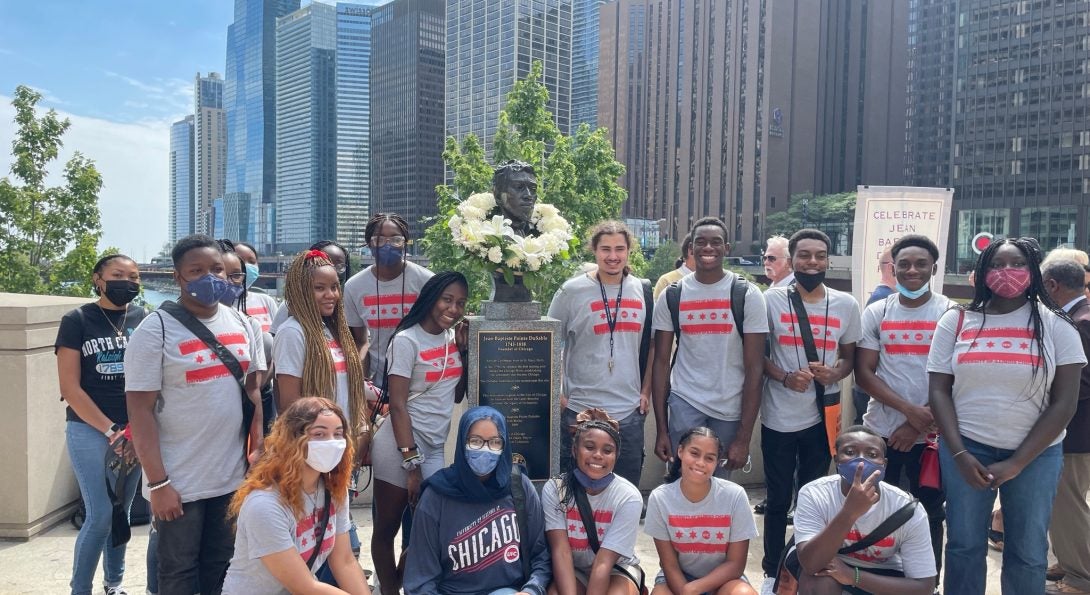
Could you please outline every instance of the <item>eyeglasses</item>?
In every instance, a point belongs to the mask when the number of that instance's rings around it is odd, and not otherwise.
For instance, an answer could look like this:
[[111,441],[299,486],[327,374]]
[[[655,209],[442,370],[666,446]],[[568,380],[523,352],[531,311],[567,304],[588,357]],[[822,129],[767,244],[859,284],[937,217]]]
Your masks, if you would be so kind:
[[238,273],[232,273],[227,275],[228,280],[235,284],[240,284],[244,282],[246,275],[243,271]]
[[335,270],[338,274],[343,274],[347,269],[347,265],[342,263],[343,264],[335,264],[333,265]]
[[496,437],[486,440],[478,436],[469,436],[465,445],[472,450],[481,450],[487,445],[490,451],[502,451],[505,443],[502,437]]
[[395,247],[403,247],[406,242],[406,238],[402,236],[380,236],[372,238],[372,244],[377,247],[387,245],[391,245]]
[[768,262],[775,262],[779,259],[774,255],[764,255],[762,258],[763,261]]

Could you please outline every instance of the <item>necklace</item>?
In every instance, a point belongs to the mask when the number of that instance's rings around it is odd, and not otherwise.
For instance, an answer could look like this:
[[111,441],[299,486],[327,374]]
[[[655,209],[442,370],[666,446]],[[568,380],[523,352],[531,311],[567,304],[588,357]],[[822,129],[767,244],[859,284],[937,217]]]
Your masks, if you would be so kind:
[[[378,354],[385,358],[386,350],[382,344],[381,333],[381,324],[379,324],[382,312],[382,303],[377,263],[373,266],[372,273],[376,281],[375,304],[376,312],[374,329],[376,338],[375,345]],[[401,271],[400,275],[401,279],[401,289],[398,315],[399,313],[399,320],[405,316],[405,286],[407,274],[407,262],[403,258]],[[371,370],[371,375],[375,382],[383,382],[385,371]],[[395,331],[397,325],[394,325]]]
[[126,326],[128,309],[126,306],[122,319],[120,328],[114,324],[100,304],[96,303],[96,305],[108,323],[115,332],[118,338],[123,338]]
[[623,273],[620,282],[613,311],[610,306],[604,285],[599,274],[596,274],[604,307],[604,313],[609,331],[610,356],[608,362],[609,373],[612,374],[614,363],[614,334],[621,305],[621,301],[625,277]]

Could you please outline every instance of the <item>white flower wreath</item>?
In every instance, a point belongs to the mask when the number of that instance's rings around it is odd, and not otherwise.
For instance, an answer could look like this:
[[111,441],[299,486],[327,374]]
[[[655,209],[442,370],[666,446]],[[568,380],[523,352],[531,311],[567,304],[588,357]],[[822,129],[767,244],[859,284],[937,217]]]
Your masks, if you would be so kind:
[[534,207],[529,224],[531,234],[526,236],[517,235],[512,226],[512,221],[501,214],[488,215],[498,206],[492,193],[478,193],[470,196],[456,207],[456,213],[447,221],[454,242],[469,254],[480,258],[491,266],[508,269],[513,272],[535,272],[558,258],[567,259],[572,238],[570,225],[560,214],[555,206],[538,202]]

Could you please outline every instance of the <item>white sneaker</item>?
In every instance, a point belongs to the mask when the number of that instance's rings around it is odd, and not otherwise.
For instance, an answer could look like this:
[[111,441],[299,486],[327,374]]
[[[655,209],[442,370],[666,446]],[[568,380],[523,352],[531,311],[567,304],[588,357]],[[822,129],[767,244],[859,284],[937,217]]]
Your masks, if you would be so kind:
[[128,595],[128,594],[121,585],[112,587],[110,586],[104,585],[104,589],[105,595]]
[[775,595],[773,591],[773,587],[776,579],[769,577],[763,577],[763,582],[761,586],[760,595]]

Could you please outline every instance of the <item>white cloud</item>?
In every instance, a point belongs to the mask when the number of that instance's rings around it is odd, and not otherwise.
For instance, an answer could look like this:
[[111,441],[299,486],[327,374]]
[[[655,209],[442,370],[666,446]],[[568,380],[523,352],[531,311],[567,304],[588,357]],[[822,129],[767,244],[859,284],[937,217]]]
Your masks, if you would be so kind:
[[[58,115],[71,119],[71,126],[63,138],[64,142],[59,158],[50,164],[48,184],[62,184],[63,165],[77,150],[94,162],[104,181],[99,197],[103,233],[99,247],[113,246],[142,261],[155,255],[167,239],[169,131],[170,120],[145,120],[138,123],[120,123],[107,120],[73,115],[58,110]],[[10,150],[15,131],[14,112],[10,97],[0,95],[0,175],[8,177],[12,160]]]
[[112,71],[103,71],[106,76],[117,79],[139,91],[139,96],[135,101],[162,113],[175,114],[179,112],[191,112],[193,108],[193,99],[194,85],[193,81],[175,77],[167,78],[156,77],[150,82],[144,81]]

